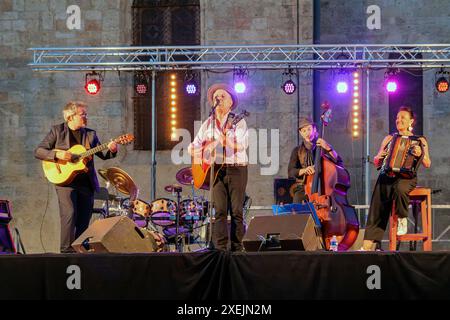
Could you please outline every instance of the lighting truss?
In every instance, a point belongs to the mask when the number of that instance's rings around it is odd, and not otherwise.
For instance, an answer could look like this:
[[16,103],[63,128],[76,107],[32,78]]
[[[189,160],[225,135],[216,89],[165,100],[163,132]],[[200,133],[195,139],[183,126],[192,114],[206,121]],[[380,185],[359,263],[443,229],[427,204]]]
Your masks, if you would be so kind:
[[[231,69],[238,66],[250,69],[284,69],[288,68],[305,69],[360,68],[433,68],[450,67],[450,44],[431,44],[425,45],[397,44],[395,45],[286,45],[212,46],[189,46],[141,47],[84,47],[62,48],[30,48],[33,54],[33,60],[29,65],[36,71],[70,71],[103,70],[140,70],[144,68],[157,71],[170,70],[183,70],[187,69],[200,70]],[[397,58],[389,58],[389,54],[394,54]]]

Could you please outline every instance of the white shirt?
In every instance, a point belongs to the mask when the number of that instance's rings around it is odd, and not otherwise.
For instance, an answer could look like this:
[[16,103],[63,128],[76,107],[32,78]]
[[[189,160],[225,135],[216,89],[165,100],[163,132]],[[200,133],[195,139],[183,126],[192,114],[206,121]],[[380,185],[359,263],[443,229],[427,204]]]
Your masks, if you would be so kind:
[[[215,145],[216,156],[215,163],[220,164],[224,163],[229,164],[248,165],[247,149],[248,147],[248,130],[245,118],[240,121],[233,127],[227,130],[227,141],[233,141],[238,147],[234,148],[227,143],[225,149],[221,143],[219,143],[222,130],[228,117],[228,113],[219,125],[219,120],[216,120],[216,124],[214,134],[212,128],[213,122],[211,117],[205,120],[201,126],[193,142],[188,146],[188,152],[192,155],[194,150],[201,150],[202,146],[208,141],[216,140],[213,146]],[[222,156],[225,151],[225,157]],[[207,153],[204,157],[208,157]]]

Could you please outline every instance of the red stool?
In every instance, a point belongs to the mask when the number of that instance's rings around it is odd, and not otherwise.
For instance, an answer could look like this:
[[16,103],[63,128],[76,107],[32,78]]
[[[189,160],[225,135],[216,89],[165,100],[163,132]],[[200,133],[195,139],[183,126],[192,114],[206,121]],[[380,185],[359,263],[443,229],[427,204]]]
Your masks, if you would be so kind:
[[422,224],[422,233],[415,233],[398,236],[397,231],[398,217],[395,212],[395,207],[394,205],[390,219],[389,242],[389,250],[394,251],[397,249],[397,241],[423,241],[423,247],[424,251],[432,251],[432,238],[431,203],[431,188],[417,187],[409,193],[410,202],[420,203],[420,208]]

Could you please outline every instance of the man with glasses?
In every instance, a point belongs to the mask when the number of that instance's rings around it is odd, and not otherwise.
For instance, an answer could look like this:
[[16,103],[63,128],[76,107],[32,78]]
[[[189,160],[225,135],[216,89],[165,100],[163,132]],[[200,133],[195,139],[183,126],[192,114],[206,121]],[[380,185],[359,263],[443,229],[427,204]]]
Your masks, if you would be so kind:
[[[60,249],[62,253],[66,253],[75,252],[71,248],[72,242],[76,239],[88,228],[92,213],[94,202],[94,191],[98,191],[99,185],[94,166],[94,161],[92,157],[86,164],[88,171],[77,174],[73,181],[66,185],[62,186],[55,186],[59,204],[61,223],[61,242]],[[53,161],[61,160],[66,161],[72,161],[76,158],[70,152],[66,151],[75,145],[82,145],[87,149],[93,148],[101,144],[94,130],[87,128],[87,104],[77,101],[71,101],[63,108],[64,123],[53,126],[48,134],[38,146],[35,151],[35,157],[40,160]],[[107,145],[109,149],[106,153],[100,152],[95,154],[103,160],[114,158],[117,153],[117,144],[112,141]],[[57,152],[55,149],[62,150]]]

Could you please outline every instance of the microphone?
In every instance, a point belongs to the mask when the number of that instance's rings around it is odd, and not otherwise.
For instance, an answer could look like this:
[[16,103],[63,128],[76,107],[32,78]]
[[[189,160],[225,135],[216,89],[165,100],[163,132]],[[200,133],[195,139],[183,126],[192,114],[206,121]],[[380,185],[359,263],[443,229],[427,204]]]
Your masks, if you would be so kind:
[[215,112],[215,110],[219,104],[220,102],[219,98],[217,97],[215,97],[215,102],[211,109],[210,114],[210,116],[214,116]]

